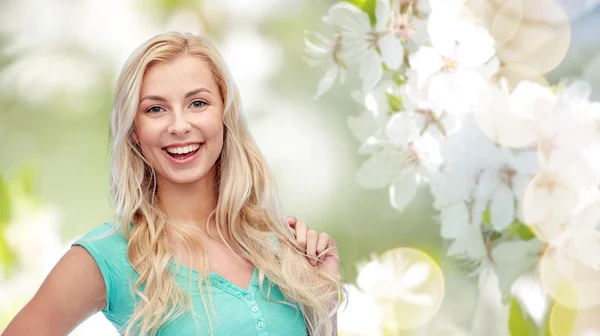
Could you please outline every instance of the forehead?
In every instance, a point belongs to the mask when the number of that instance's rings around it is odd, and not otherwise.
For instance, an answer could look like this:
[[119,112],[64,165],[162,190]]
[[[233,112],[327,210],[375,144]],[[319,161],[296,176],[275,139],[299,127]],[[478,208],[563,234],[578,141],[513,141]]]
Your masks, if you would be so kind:
[[185,92],[202,87],[209,89],[214,94],[218,94],[218,88],[208,64],[200,58],[186,55],[179,57],[172,61],[167,63],[164,62],[152,64],[146,71],[143,77],[140,97],[146,94],[179,95],[180,92]]

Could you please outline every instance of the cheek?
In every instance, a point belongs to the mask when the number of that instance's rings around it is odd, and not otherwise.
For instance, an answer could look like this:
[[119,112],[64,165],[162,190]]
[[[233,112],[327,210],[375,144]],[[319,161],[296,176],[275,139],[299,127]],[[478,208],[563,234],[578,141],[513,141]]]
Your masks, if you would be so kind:
[[210,116],[203,120],[202,127],[202,131],[206,137],[214,142],[218,140],[223,138],[224,127],[221,115],[216,114]]
[[149,122],[145,122],[141,120],[135,123],[136,130],[135,135],[141,148],[142,153],[145,158],[151,165],[156,167],[156,164],[158,164],[160,155],[158,151],[157,152],[158,141],[160,138],[160,130],[155,123]]
[[159,131],[154,123],[147,122],[140,120],[135,123],[136,131],[135,133],[140,144],[144,147],[150,146],[155,144],[158,138]]

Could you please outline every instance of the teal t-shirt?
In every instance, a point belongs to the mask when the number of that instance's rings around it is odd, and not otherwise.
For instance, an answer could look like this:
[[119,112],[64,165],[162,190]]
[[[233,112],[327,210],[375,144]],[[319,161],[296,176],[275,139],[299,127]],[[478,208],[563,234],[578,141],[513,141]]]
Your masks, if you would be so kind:
[[[245,335],[265,336],[270,335],[303,336],[307,335],[307,328],[302,314],[300,310],[281,303],[270,301],[260,292],[258,280],[258,269],[254,268],[251,281],[248,288],[242,288],[230,282],[215,272],[209,274],[212,291],[212,302],[215,310],[210,312],[214,336]],[[73,243],[72,246],[79,245],[85,248],[94,258],[102,274],[106,287],[106,305],[102,312],[107,319],[115,326],[120,333],[124,332],[126,325],[134,310],[135,302],[140,302],[138,297],[134,303],[131,287],[139,275],[133,269],[126,256],[127,242],[120,229],[115,233],[106,235],[115,230],[110,222],[95,228]],[[174,276],[176,283],[191,296],[198,324],[199,330],[197,330],[191,311],[160,328],[158,335],[164,336],[185,335],[211,335],[197,282],[198,272],[180,263],[179,269]],[[272,299],[282,301],[286,300],[276,284],[270,284],[266,276],[263,284],[265,294]],[[192,276],[191,289],[189,285],[190,271]],[[101,239],[92,239],[101,235]]]

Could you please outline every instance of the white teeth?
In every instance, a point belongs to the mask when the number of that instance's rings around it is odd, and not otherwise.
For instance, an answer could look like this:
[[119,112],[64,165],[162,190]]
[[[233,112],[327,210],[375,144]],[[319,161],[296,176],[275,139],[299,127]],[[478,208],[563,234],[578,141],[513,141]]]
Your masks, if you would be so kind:
[[182,147],[168,147],[166,148],[167,152],[174,154],[183,154],[192,152],[198,149],[201,146],[198,144],[192,144],[194,145],[190,145]]

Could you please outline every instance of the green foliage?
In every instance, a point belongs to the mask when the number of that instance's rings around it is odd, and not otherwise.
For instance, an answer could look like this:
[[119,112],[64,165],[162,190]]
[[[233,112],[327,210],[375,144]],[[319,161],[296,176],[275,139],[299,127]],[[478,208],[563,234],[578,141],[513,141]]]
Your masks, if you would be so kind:
[[19,170],[14,178],[15,179],[15,183],[19,185],[24,194],[24,196],[29,197],[33,196],[35,181],[37,174],[36,167],[33,163],[29,165],[25,166]]
[[1,174],[0,177],[0,232],[8,222],[11,216],[11,204],[10,206],[8,187]]
[[3,230],[0,230],[0,267],[3,271],[3,273],[6,277],[10,277],[15,268],[16,264],[16,257],[15,255],[8,245],[7,239],[5,238]]
[[522,309],[521,305],[517,299],[514,297],[510,299],[509,314],[509,320],[508,322],[510,335],[515,336],[542,336],[541,329],[529,315]]
[[522,240],[527,241],[535,237],[535,235],[531,229],[526,225],[516,218],[509,227],[507,227],[505,231],[510,234],[515,234],[519,236]]
[[392,74],[392,78],[393,82],[399,86],[403,86],[407,82],[407,78],[403,75],[397,72],[396,72]]
[[390,108],[393,113],[402,111],[403,109],[403,105],[402,100],[401,98],[394,95],[386,92],[387,100],[388,100],[388,104]]
[[10,276],[10,272],[13,270],[16,263],[16,258],[14,254],[10,249],[4,234],[7,225],[12,215],[8,186],[3,177],[0,174],[0,268],[3,268],[3,273]]
[[483,222],[488,228],[493,229],[493,227],[491,221],[491,217],[489,208],[482,213],[482,220]]
[[[505,229],[503,231],[510,237],[519,236],[519,238],[525,241],[528,241],[535,237],[535,235],[531,229],[517,218],[515,218],[513,222]],[[482,216],[482,220],[485,225],[490,229],[494,230],[493,226],[491,222],[491,217],[489,208],[483,212]]]

